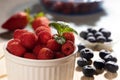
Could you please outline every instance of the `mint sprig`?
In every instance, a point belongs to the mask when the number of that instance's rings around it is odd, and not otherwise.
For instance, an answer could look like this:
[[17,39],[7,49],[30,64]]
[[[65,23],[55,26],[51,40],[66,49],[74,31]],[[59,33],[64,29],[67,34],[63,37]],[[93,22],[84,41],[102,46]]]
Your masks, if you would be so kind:
[[69,32],[73,32],[77,34],[78,34],[77,31],[76,31],[68,25],[64,23],[54,22],[52,22],[48,25],[56,29],[59,35],[62,36],[64,34],[62,33]]

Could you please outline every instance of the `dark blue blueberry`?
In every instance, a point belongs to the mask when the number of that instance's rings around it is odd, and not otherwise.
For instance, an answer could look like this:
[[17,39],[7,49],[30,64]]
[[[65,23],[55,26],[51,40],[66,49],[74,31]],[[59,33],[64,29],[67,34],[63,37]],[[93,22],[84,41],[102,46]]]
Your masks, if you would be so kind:
[[111,36],[110,38],[109,36],[107,39],[106,37],[106,42],[111,42],[112,40]]
[[102,43],[106,42],[106,38],[103,36],[98,36],[96,39],[96,41]]
[[80,56],[88,60],[89,61],[92,57],[93,59],[94,54],[93,56],[93,51],[92,50],[88,48],[85,48],[80,51]]
[[93,38],[94,34],[92,33],[88,33],[87,36],[87,38],[92,36]]
[[97,30],[92,28],[88,28],[87,31],[94,34],[98,31]]
[[110,72],[115,73],[118,71],[119,67],[116,63],[112,61],[109,61],[105,63],[105,69]]
[[96,39],[98,36],[102,36],[104,35],[100,32],[96,32],[95,35]]
[[101,50],[99,53],[100,58],[103,59],[104,59],[105,56],[110,54],[111,53],[105,50]]
[[82,71],[85,76],[89,77],[93,77],[93,75],[94,75],[96,70],[95,69],[95,68],[89,65],[87,65],[83,67]]
[[97,60],[96,59],[93,63],[93,65],[94,65],[96,69],[103,69],[105,65],[105,61],[101,59]]
[[106,37],[110,37],[111,36],[111,32],[107,30],[104,29],[101,31],[104,36]]
[[78,66],[82,67],[89,64],[89,63],[85,58],[81,58],[81,56],[77,61]]
[[94,36],[91,36],[86,39],[90,42],[94,42],[92,43],[96,42],[96,40]]
[[113,55],[108,54],[110,55],[106,55],[104,58],[105,62],[112,61],[117,62],[117,58],[112,56]]
[[88,38],[87,37],[88,32],[86,31],[82,31],[81,33],[80,31],[80,35],[79,33],[80,37],[82,37],[84,39]]
[[78,47],[78,52],[81,52],[79,51],[83,49],[86,48],[85,45],[81,44],[79,44]]
[[101,28],[98,30],[100,32],[105,29],[103,28]]

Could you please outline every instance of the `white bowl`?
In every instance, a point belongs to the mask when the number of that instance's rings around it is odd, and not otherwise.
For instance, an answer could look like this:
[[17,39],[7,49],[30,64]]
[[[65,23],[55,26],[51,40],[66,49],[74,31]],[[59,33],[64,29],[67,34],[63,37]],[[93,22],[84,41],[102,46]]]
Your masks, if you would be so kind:
[[63,58],[48,60],[35,60],[29,59],[18,57],[14,55],[13,55],[6,50],[6,46],[5,45],[4,52],[5,50],[6,64],[7,72],[8,76],[8,80],[73,80],[74,71],[75,63],[77,48],[76,46],[76,49],[73,54],[70,55]]

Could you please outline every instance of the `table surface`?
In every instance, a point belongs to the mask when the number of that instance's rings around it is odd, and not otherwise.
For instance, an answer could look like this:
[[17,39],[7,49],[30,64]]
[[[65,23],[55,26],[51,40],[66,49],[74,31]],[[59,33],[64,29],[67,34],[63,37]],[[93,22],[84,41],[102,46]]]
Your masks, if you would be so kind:
[[[119,11],[120,5],[120,0],[105,0],[103,6],[105,11],[101,12],[95,14],[87,15],[80,16],[82,15],[72,16],[67,16],[59,15],[59,16],[55,14],[54,15],[50,13],[46,13],[46,16],[53,20],[60,20],[65,21],[71,23],[72,26],[73,24],[73,28],[74,28],[79,32],[85,27],[95,27],[95,28],[99,27],[103,27],[109,29],[114,35],[115,36],[114,39],[116,42],[113,47],[113,55],[115,55],[118,59],[118,64],[120,64],[120,58],[119,60],[120,55],[119,51],[120,39],[120,34],[119,30],[120,22],[120,9]],[[12,35],[12,33],[5,30],[1,28],[2,23],[11,15],[16,12],[24,9],[25,8],[30,7],[32,9],[32,13],[38,12],[42,10],[40,5],[38,1],[39,0],[0,0],[0,80],[7,80],[5,65],[5,61],[4,58],[1,58],[4,53],[3,50],[3,44],[10,39],[11,39]],[[80,70],[76,64],[75,74],[75,78],[74,80],[106,80],[108,79],[104,77],[106,76],[104,75],[108,75],[110,76],[112,74],[107,74],[106,72],[101,75],[93,77],[95,78],[93,79],[88,79],[85,77],[83,75],[79,70]],[[118,74],[114,74],[116,77],[116,75],[118,76],[114,79],[112,80],[119,80],[120,78],[120,71],[119,69]],[[97,58],[97,57],[98,56],[94,57]]]

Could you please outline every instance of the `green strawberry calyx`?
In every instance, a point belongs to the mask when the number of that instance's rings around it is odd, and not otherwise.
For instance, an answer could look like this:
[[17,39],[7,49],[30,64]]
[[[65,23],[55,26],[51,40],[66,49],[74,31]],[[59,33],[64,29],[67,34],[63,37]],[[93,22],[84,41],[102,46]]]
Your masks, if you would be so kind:
[[71,28],[69,24],[61,21],[57,21],[59,22],[52,22],[48,25],[51,27],[52,27],[57,30],[58,36],[56,37],[54,37],[57,42],[61,44],[64,44],[66,41],[64,37],[63,38],[63,33],[68,32],[73,32],[77,34],[78,34],[77,31],[76,31],[72,28]]

